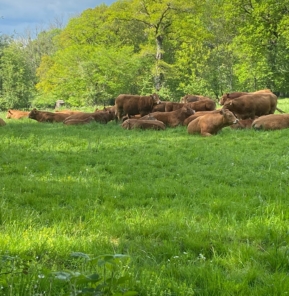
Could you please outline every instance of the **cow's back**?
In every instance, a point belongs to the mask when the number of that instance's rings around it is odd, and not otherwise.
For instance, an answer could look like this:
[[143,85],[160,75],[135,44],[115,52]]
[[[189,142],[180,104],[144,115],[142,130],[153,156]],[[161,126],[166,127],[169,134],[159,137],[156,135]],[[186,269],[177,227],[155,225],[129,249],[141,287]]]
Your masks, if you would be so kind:
[[268,115],[262,116],[258,118],[253,121],[252,126],[255,129],[274,130],[289,128],[289,114],[270,114]]
[[255,118],[255,116],[259,116],[271,114],[274,114],[277,106],[277,97],[272,93],[268,93],[262,92],[264,93],[250,93],[228,101],[224,104],[224,108],[228,109],[237,114],[240,119]]

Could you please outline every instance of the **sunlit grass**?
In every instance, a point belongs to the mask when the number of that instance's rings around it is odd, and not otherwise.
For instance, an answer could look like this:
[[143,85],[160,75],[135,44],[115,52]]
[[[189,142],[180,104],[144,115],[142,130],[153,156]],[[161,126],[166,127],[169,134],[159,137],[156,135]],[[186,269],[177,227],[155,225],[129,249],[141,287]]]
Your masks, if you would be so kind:
[[[70,255],[73,251],[96,255],[109,254],[126,254],[131,257],[129,273],[132,277],[128,286],[142,295],[279,295],[289,292],[288,276],[289,258],[288,221],[289,217],[288,196],[289,159],[288,144],[289,129],[270,132],[265,131],[223,129],[217,136],[206,138],[188,135],[185,127],[158,131],[124,130],[114,122],[104,125],[93,123],[82,126],[65,126],[61,124],[40,124],[29,119],[7,121],[7,125],[0,128],[0,181],[0,255],[17,256],[31,266],[28,273],[18,272],[13,277],[14,293],[21,295],[22,287],[30,287],[23,295],[30,295],[46,291],[46,295],[65,295],[70,288],[58,289],[47,280],[36,292],[29,282],[45,271],[73,270],[84,272],[92,269],[87,265],[71,261]],[[12,284],[11,272],[5,271],[3,260],[0,272],[0,280]],[[281,110],[288,108],[285,99],[280,104]],[[13,295],[13,290],[7,288],[6,295]]]

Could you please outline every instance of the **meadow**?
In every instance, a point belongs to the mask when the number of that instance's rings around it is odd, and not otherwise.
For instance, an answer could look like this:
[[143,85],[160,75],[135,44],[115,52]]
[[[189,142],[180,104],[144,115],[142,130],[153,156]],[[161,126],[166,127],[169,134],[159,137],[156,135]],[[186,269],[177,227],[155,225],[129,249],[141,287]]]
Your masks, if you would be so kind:
[[[202,295],[282,295],[289,293],[289,186],[289,129],[273,131],[233,130],[227,126],[218,135],[206,138],[196,135],[188,135],[185,127],[169,128],[164,131],[123,130],[115,121],[104,125],[96,123],[80,126],[66,126],[62,124],[41,124],[29,119],[19,120],[6,120],[7,125],[0,128],[0,295],[139,295],[143,296]],[[289,99],[279,100],[278,107],[289,113]],[[0,117],[5,119],[5,113],[1,112]]]

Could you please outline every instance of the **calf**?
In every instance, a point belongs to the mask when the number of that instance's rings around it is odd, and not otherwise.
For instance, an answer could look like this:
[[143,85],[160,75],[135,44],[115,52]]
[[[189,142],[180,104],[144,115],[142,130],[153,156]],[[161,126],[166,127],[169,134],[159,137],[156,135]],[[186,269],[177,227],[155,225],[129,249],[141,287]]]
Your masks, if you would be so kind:
[[252,124],[252,127],[257,130],[261,129],[266,130],[273,130],[284,129],[289,127],[289,114],[269,114],[271,115],[262,116],[254,120]]
[[234,115],[233,113],[228,110],[221,109],[219,112],[204,115],[197,118],[189,123],[187,130],[189,134],[200,134],[203,136],[210,136],[214,134],[216,134],[223,128],[227,126],[229,126],[238,122],[238,120]]
[[247,118],[249,119],[241,119],[238,121],[239,122],[230,126],[233,129],[250,129],[252,126],[253,121],[257,118],[259,117],[255,117],[255,119]]
[[133,119],[127,119],[122,123],[122,127],[125,129],[132,129],[136,128],[145,129],[164,130],[166,127],[164,123],[158,120],[151,120]]
[[182,108],[174,111],[168,112],[158,112],[150,113],[150,114],[140,118],[142,119],[146,119],[151,116],[162,122],[166,125],[171,127],[175,127],[179,125],[183,125],[184,120],[191,115],[195,113],[195,111],[189,107],[187,106],[183,106]]

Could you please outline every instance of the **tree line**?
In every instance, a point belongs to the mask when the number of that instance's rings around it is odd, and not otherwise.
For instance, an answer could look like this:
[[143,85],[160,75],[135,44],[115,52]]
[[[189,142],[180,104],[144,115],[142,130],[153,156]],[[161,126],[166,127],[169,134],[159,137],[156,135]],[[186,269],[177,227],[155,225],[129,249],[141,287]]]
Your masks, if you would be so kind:
[[54,106],[56,100],[63,100],[72,106],[84,106],[110,103],[119,93],[143,94],[158,93],[162,100],[178,101],[185,94],[200,94],[215,98],[220,97],[223,93],[233,91],[254,91],[260,89],[269,88],[279,96],[289,95],[289,29],[289,0],[200,0],[196,1],[178,0],[119,0],[109,6],[103,4],[94,8],[83,11],[81,15],[71,18],[65,27],[61,28],[54,27],[40,32],[35,38],[16,38],[0,34],[0,109]]

